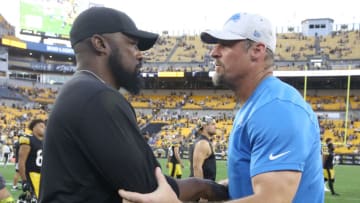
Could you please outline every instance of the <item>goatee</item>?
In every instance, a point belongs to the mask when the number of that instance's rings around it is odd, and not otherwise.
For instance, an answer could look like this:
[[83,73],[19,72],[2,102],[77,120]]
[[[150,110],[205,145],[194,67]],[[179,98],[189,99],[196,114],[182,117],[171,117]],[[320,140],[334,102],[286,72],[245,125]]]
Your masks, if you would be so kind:
[[219,86],[223,84],[223,74],[221,74],[217,72],[216,71],[212,77],[212,81],[214,85],[215,86]]

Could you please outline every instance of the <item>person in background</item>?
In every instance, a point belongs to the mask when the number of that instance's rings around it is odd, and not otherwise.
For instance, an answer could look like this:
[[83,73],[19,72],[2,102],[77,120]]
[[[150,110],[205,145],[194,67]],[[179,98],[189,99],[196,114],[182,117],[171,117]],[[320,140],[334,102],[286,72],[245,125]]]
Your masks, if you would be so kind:
[[43,141],[45,134],[45,121],[41,119],[35,119],[30,122],[29,127],[33,135],[29,136],[21,136],[19,140],[19,173],[22,180],[22,189],[24,192],[28,192],[34,195],[38,198],[39,197],[40,177],[40,173],[42,164],[43,146]]
[[3,155],[2,153],[3,162],[3,166],[6,167],[8,163],[11,152],[11,149],[9,145],[5,142],[5,143],[2,147],[2,151]]
[[327,181],[331,194],[335,196],[339,196],[339,194],[335,192],[334,187],[335,177],[334,162],[334,158],[335,154],[334,152],[335,148],[331,138],[327,138],[325,141],[325,145],[323,149],[323,154],[324,158],[323,169],[325,185]]
[[216,121],[212,117],[206,116],[199,121],[199,128],[198,132],[199,134],[196,139],[190,150],[190,157],[189,155],[190,163],[190,177],[196,177],[208,179],[215,181],[216,177],[216,161],[214,152],[211,140],[216,133]]
[[169,170],[169,176],[179,179],[181,179],[182,175],[182,168],[184,168],[184,165],[181,159],[180,154],[180,143],[174,140],[168,149],[167,160],[167,164],[166,166]]

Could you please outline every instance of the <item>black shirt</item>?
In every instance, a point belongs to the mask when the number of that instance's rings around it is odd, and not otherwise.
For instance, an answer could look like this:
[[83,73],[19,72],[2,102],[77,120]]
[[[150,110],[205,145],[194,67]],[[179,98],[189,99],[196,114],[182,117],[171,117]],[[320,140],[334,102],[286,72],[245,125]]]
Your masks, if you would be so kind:
[[216,177],[216,161],[212,145],[210,141],[207,137],[203,135],[199,135],[198,137],[192,146],[190,150],[190,177],[193,177],[193,157],[194,149],[197,143],[202,140],[206,140],[208,142],[211,149],[211,154],[208,158],[204,160],[203,167],[202,165],[203,175],[204,179],[209,179],[215,181]]
[[42,158],[43,144],[41,140],[34,136],[21,136],[19,140],[19,145],[29,145],[31,149],[30,150],[29,154],[26,161],[26,175],[29,176],[29,173],[32,172],[40,173],[41,168],[42,164]]
[[179,148],[179,145],[175,144],[177,145],[171,145],[169,148],[169,150],[170,162],[174,164],[175,166],[175,164],[179,164],[179,162],[176,157],[175,151],[175,147]]
[[[154,191],[157,186],[155,175],[155,167],[159,165],[150,148],[143,138],[137,125],[135,114],[133,108],[121,94],[113,88],[104,84],[88,73],[77,73],[62,88],[57,98],[47,124],[46,135],[44,142],[44,157],[41,175],[40,202],[47,203],[65,202],[70,203],[74,202],[99,203],[118,203],[122,201],[116,190],[121,188],[132,191],[146,193]],[[170,184],[178,194],[178,188],[173,179],[167,178]]]
[[335,149],[333,143],[328,143],[327,146],[327,157],[325,161],[324,167],[327,169],[331,169],[333,168],[334,152]]

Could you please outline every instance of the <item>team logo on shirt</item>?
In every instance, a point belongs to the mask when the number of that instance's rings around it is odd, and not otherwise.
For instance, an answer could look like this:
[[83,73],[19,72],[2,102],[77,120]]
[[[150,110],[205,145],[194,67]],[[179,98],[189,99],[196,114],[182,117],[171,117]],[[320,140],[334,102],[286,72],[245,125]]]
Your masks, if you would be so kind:
[[274,156],[272,152],[269,156],[269,160],[272,160],[270,161],[275,160],[289,153],[291,151],[286,151],[288,152],[285,152],[275,155]]

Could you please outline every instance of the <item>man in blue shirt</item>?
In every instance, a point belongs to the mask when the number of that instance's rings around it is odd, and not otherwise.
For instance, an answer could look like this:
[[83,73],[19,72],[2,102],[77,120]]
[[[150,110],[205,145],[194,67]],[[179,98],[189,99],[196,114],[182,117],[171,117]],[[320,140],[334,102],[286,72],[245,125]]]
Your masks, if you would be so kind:
[[[297,90],[276,78],[272,75],[275,49],[276,45],[276,37],[270,22],[265,18],[258,15],[246,13],[236,13],[226,21],[222,30],[207,30],[201,34],[202,42],[215,45],[210,54],[215,60],[215,73],[212,79],[215,85],[223,84],[230,88],[239,100],[241,107],[235,118],[232,131],[229,138],[228,157],[228,182],[229,195],[232,203],[249,202],[293,202],[297,203],[324,202],[324,191],[321,155],[320,132],[316,115],[311,108],[303,99]],[[131,193],[124,191],[119,192],[126,199],[137,202],[151,201],[158,202],[176,202],[169,193],[165,194],[164,184],[160,185],[156,194],[164,195],[160,197],[153,194],[145,195]]]

